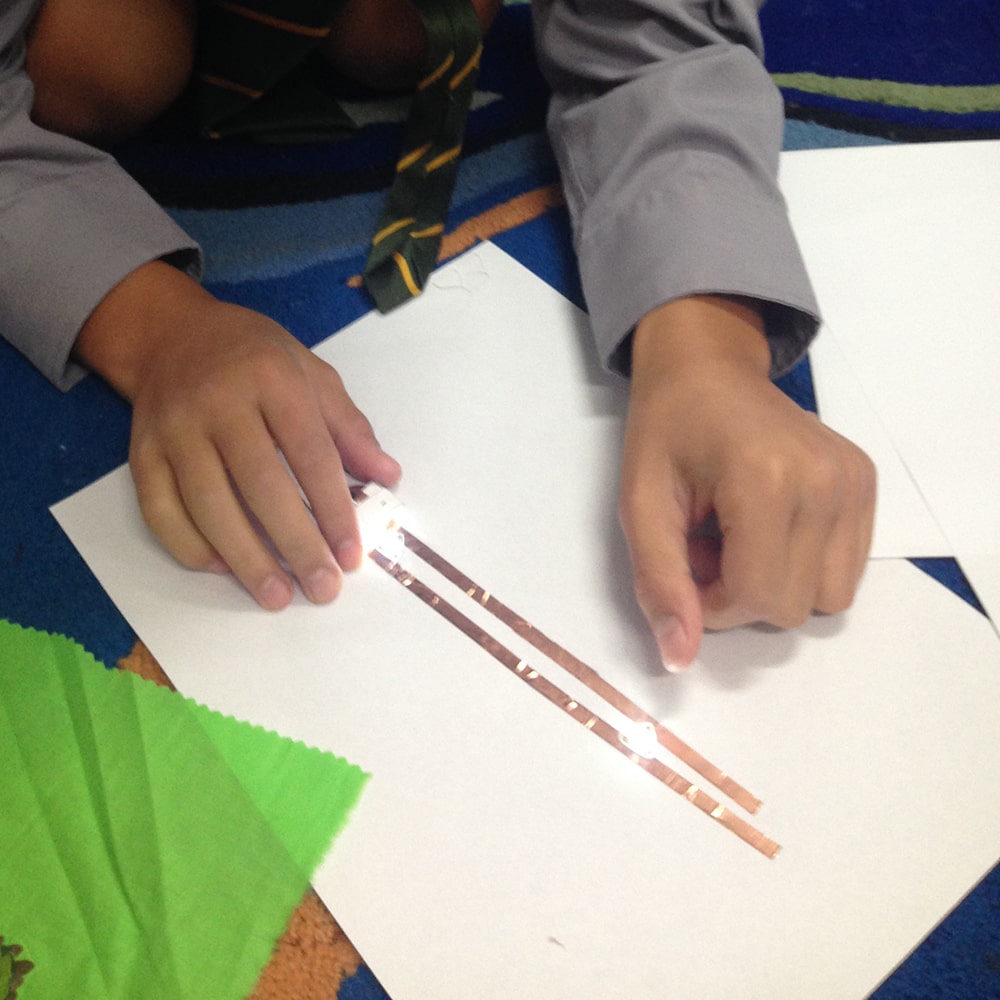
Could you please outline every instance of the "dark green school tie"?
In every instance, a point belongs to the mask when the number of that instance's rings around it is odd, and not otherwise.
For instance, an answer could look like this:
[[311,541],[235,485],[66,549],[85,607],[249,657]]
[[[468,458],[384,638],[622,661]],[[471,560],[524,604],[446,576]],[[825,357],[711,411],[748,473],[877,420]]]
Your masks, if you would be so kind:
[[[475,88],[482,46],[478,18],[470,0],[411,0],[421,19],[427,38],[424,74],[414,94],[397,169],[364,271],[364,282],[380,311],[384,312],[420,293],[437,260],[444,224],[456,176],[466,118]],[[350,131],[351,123],[334,100],[313,84],[304,69],[305,60],[329,31],[333,17],[344,0],[202,0],[198,65],[202,130],[208,137],[247,136],[266,141],[327,138]]]
[[478,19],[470,0],[412,0],[423,22],[427,38],[425,72],[414,95],[396,175],[374,237],[363,279],[379,310],[385,312],[419,294],[436,263],[457,170],[467,114],[475,88],[482,46]]

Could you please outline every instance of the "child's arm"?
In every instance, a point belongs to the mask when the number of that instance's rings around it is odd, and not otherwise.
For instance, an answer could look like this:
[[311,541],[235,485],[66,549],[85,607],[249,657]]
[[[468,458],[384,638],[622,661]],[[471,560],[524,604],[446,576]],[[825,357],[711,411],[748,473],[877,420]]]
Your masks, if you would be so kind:
[[[768,380],[797,361],[817,328],[817,309],[776,181],[783,120],[781,98],[762,65],[757,3],[747,0],[622,0],[614,4],[536,0],[536,28],[543,66],[554,90],[549,123],[572,215],[581,272],[599,350],[611,369],[632,373],[632,399],[625,446],[621,509],[640,599],[667,664],[685,667],[695,655],[704,626],[724,627],[754,620],[797,625],[812,610],[837,610],[849,604],[869,550],[874,501],[874,470],[866,455],[787,401]],[[687,536],[713,510],[722,530],[721,555],[702,539],[688,547]],[[715,581],[698,588],[695,578]]]
[[[33,89],[24,69],[24,31],[35,5],[29,0],[14,0],[0,10],[0,332],[56,384],[67,389],[91,367],[134,403],[132,468],[144,514],[167,548],[188,565],[232,569],[264,607],[279,607],[291,599],[291,581],[251,526],[236,497],[241,492],[312,599],[329,600],[339,588],[340,570],[359,561],[355,521],[347,495],[341,458],[360,476],[390,482],[399,476],[398,465],[377,448],[366,421],[351,404],[336,374],[275,323],[258,314],[218,302],[198,285],[199,249],[108,155],[86,144],[38,127],[31,119]],[[316,529],[275,449],[278,444],[301,481],[320,527]]]
[[71,357],[72,346],[86,318],[106,294],[133,270],[150,260],[164,259],[195,277],[201,272],[199,248],[106,152],[38,126],[32,119],[34,88],[25,68],[25,35],[36,4],[31,0],[13,0],[0,5],[0,322],[0,333],[59,388],[69,388],[86,373]]

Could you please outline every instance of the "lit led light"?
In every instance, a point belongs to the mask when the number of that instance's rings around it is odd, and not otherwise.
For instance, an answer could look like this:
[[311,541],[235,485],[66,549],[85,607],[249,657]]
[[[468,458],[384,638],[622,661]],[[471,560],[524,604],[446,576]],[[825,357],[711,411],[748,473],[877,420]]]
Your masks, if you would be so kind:
[[374,548],[375,548],[384,555],[393,563],[398,563],[405,549],[405,540],[401,531],[397,530],[387,530]]
[[400,531],[400,517],[405,507],[386,489],[374,483],[352,488],[352,496],[355,502],[362,543],[365,552],[379,551],[393,562],[397,562],[405,546],[405,542]]
[[650,760],[655,758],[658,742],[655,730],[652,724],[647,722],[632,723],[620,732],[620,738],[623,744],[640,757]]

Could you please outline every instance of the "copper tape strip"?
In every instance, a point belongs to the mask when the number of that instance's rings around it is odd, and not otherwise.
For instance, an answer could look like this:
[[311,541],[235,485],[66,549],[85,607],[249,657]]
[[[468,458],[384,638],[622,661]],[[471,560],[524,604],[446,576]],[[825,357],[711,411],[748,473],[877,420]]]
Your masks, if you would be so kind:
[[[773,858],[780,849],[779,845],[658,759],[644,757],[629,748],[620,732],[563,691],[438,594],[408,570],[375,548],[369,554],[370,558],[398,582],[480,646],[515,675],[576,721],[601,738],[604,742],[650,774],[664,785],[684,798],[746,843],[769,858]],[[404,539],[413,538],[404,532]]]
[[606,680],[595,670],[539,630],[473,581],[406,529],[400,529],[405,545],[420,558],[560,667],[584,684],[607,703],[634,722],[651,726],[659,744],[721,791],[733,801],[752,814],[761,806],[760,800],[720,769],[711,763]]

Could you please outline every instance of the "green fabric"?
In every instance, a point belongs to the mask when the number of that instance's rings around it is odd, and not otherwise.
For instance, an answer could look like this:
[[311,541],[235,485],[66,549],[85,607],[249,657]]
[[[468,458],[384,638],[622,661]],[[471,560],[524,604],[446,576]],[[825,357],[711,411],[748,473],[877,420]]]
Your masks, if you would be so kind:
[[220,715],[131,674],[106,669],[68,639],[20,628],[0,620],[0,935],[34,965],[18,992],[19,1000],[51,1000],[64,997],[136,1000],[197,997],[201,1000],[238,1000],[249,993],[318,863],[358,799],[368,776],[346,761]]
[[414,94],[397,171],[365,266],[364,281],[379,310],[384,313],[419,293],[436,264],[445,220],[458,168],[458,151],[462,142],[467,114],[476,85],[481,38],[478,19],[470,0],[413,0],[427,35],[424,79]]

